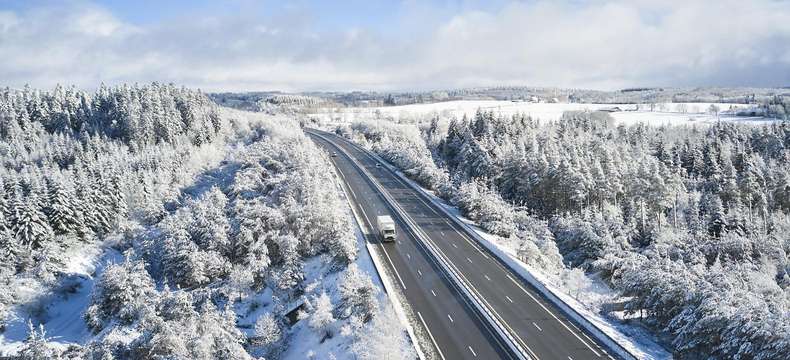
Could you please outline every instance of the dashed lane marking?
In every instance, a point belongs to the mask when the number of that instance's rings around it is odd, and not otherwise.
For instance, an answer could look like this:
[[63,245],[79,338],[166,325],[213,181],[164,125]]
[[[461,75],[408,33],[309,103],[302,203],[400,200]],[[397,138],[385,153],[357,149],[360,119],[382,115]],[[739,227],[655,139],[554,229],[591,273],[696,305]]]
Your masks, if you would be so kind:
[[419,318],[424,327],[428,333],[428,334],[436,349],[440,356],[443,360],[445,359],[445,357],[442,352],[437,343],[429,328],[425,322],[420,312],[417,312]]
[[534,301],[545,311],[550,315],[580,341],[588,348],[598,357],[602,355],[598,352],[585,341],[575,332],[570,328],[552,312],[547,308],[536,298],[516,280],[508,274],[507,277],[525,293],[529,297]]

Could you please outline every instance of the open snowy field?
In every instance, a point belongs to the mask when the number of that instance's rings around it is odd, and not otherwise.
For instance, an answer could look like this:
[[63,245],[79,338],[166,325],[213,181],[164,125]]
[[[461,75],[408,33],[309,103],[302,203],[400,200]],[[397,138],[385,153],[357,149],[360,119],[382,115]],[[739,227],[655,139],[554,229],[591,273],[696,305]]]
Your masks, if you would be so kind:
[[546,121],[554,121],[560,118],[565,111],[592,111],[617,108],[624,110],[610,113],[616,122],[625,124],[646,123],[653,125],[677,125],[695,123],[712,123],[719,120],[737,122],[762,123],[775,121],[761,117],[738,117],[731,115],[735,109],[745,109],[751,106],[746,104],[720,103],[715,104],[721,111],[719,116],[706,112],[713,103],[681,103],[655,104],[655,111],[649,111],[649,104],[613,104],[549,103],[539,103],[487,100],[461,100],[426,104],[416,104],[396,106],[357,108],[338,108],[326,109],[310,115],[318,118],[340,122],[351,122],[377,115],[401,121],[416,120],[435,115],[454,117],[473,116],[478,110],[489,111],[504,115],[523,114]]

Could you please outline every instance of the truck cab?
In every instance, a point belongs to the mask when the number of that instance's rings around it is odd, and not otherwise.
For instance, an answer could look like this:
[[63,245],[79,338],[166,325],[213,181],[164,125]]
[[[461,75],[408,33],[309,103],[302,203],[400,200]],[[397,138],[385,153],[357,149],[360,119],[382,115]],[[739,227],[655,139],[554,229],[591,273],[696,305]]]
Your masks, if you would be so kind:
[[396,236],[394,220],[389,216],[377,216],[377,227],[380,235],[383,242],[388,242],[395,241]]

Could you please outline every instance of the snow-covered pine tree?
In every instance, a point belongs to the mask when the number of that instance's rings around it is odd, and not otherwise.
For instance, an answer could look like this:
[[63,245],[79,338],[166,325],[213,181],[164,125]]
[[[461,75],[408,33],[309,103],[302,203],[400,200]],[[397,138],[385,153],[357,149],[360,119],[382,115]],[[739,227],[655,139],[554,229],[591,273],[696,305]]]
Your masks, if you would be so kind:
[[227,203],[227,198],[223,192],[216,187],[212,187],[196,201],[191,204],[192,214],[192,223],[189,228],[193,238],[200,248],[204,250],[213,250],[225,255],[230,255],[232,251],[228,234],[230,227],[225,211]]
[[39,249],[43,247],[43,243],[51,239],[54,235],[52,229],[46,219],[46,217],[39,205],[38,197],[34,194],[31,194],[20,207],[15,217],[14,233],[19,242],[23,245],[31,249]]
[[272,313],[269,312],[259,317],[256,321],[254,329],[254,336],[251,342],[256,346],[267,347],[271,347],[282,339],[282,333],[281,326],[275,318]]
[[309,322],[310,327],[320,333],[322,338],[327,337],[331,338],[333,334],[332,331],[332,326],[335,321],[333,314],[334,309],[330,299],[326,292],[322,292],[312,302],[312,311],[310,315]]
[[54,177],[47,177],[47,183],[48,193],[47,202],[44,211],[55,234],[76,234],[81,221],[77,215],[74,195],[72,191],[66,187],[62,180]]

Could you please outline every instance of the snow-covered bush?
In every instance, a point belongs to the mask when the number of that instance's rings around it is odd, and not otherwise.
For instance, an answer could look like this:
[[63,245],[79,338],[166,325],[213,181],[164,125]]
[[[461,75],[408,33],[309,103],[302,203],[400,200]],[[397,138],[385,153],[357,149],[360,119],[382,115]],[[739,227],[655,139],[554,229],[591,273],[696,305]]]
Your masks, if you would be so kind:
[[379,310],[379,315],[374,318],[364,332],[356,331],[356,340],[351,348],[352,353],[359,359],[364,360],[385,359],[395,354],[399,354],[402,359],[412,359],[417,357],[413,347],[407,341],[394,310],[386,307]]
[[199,246],[201,250],[208,251],[214,251],[227,256],[231,255],[231,247],[228,235],[230,227],[228,219],[225,213],[228,200],[224,193],[216,187],[213,187],[192,203],[186,205],[191,209],[191,222],[188,227],[192,239]]
[[322,293],[311,301],[312,310],[309,319],[309,324],[311,328],[321,333],[326,337],[332,337],[333,333],[332,327],[335,321],[333,313],[334,312],[334,308],[330,298],[325,292],[320,292]]
[[461,185],[455,193],[451,200],[455,204],[471,219],[477,221],[481,227],[497,235],[504,237],[508,237],[516,231],[516,225],[514,221],[514,213],[512,207],[507,204],[500,196],[477,182],[469,182]]
[[282,331],[278,322],[270,312],[258,318],[254,328],[255,334],[252,339],[252,343],[257,346],[267,347],[271,347],[281,340],[282,336]]
[[135,262],[128,259],[120,264],[108,266],[94,287],[91,303],[85,314],[85,319],[91,328],[97,331],[102,329],[105,322],[110,319],[114,318],[126,323],[130,323],[138,319],[143,309],[151,304],[146,300],[155,293],[153,281],[146,271],[143,262]]
[[354,315],[358,316],[365,320],[374,316],[378,306],[376,295],[378,291],[369,275],[361,271],[356,264],[350,264],[346,270],[340,281],[339,286],[342,304],[341,316],[345,318]]

